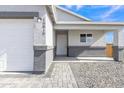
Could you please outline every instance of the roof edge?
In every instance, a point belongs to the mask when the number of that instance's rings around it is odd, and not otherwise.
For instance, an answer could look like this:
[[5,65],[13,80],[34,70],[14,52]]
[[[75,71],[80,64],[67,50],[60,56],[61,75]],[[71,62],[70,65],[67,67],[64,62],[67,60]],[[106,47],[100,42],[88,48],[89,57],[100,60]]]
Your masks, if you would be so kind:
[[86,25],[120,25],[124,26],[124,22],[78,22],[80,21],[68,22],[60,21],[56,23],[59,24],[70,24],[70,25],[72,24],[79,25],[77,24],[81,25],[79,24]]

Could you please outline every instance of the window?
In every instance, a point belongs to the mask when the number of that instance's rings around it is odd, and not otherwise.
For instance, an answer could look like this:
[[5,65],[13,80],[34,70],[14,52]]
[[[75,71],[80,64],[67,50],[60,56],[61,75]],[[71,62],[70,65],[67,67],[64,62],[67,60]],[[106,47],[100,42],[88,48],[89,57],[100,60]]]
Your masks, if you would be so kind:
[[86,34],[80,34],[80,42],[86,42]]
[[90,42],[92,41],[92,34],[80,34],[80,42],[85,42],[83,43]]
[[87,37],[92,37],[92,34],[87,34]]
[[87,42],[91,42],[92,40],[92,34],[87,34]]

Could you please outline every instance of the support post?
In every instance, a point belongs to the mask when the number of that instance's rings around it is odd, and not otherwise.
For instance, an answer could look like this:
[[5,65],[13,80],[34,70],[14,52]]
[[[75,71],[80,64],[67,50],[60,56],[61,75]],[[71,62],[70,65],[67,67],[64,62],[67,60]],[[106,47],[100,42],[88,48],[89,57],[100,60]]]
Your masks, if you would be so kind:
[[121,30],[114,32],[114,38],[113,51],[113,56],[115,60],[115,61],[124,62],[124,29],[121,29]]

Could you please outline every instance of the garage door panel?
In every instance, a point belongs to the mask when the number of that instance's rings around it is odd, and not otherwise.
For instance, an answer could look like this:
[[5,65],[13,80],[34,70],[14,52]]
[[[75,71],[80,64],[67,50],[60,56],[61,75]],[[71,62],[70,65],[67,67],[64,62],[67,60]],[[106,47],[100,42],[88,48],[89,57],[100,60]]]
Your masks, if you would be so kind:
[[[2,60],[1,63],[7,63],[6,64],[6,66],[4,65],[5,66],[4,71],[32,71],[33,69],[33,19],[0,19],[0,52],[3,51],[5,51],[6,52],[1,55],[5,55],[6,53],[6,57],[1,56],[0,60],[4,59],[4,62]],[[1,66],[3,66],[2,64]]]

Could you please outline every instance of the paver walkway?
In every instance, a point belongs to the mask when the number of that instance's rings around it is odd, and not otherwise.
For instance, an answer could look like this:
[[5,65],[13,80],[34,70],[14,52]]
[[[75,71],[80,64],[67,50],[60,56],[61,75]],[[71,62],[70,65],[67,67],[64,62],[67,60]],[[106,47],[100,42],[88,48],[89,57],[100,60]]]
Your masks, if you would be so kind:
[[11,75],[7,76],[9,75],[0,75],[0,87],[3,88],[77,88],[77,85],[74,77],[70,67],[68,63],[53,63],[54,65],[51,73],[50,76],[45,76],[45,77],[42,75],[25,75],[21,76],[17,75],[15,76]]

